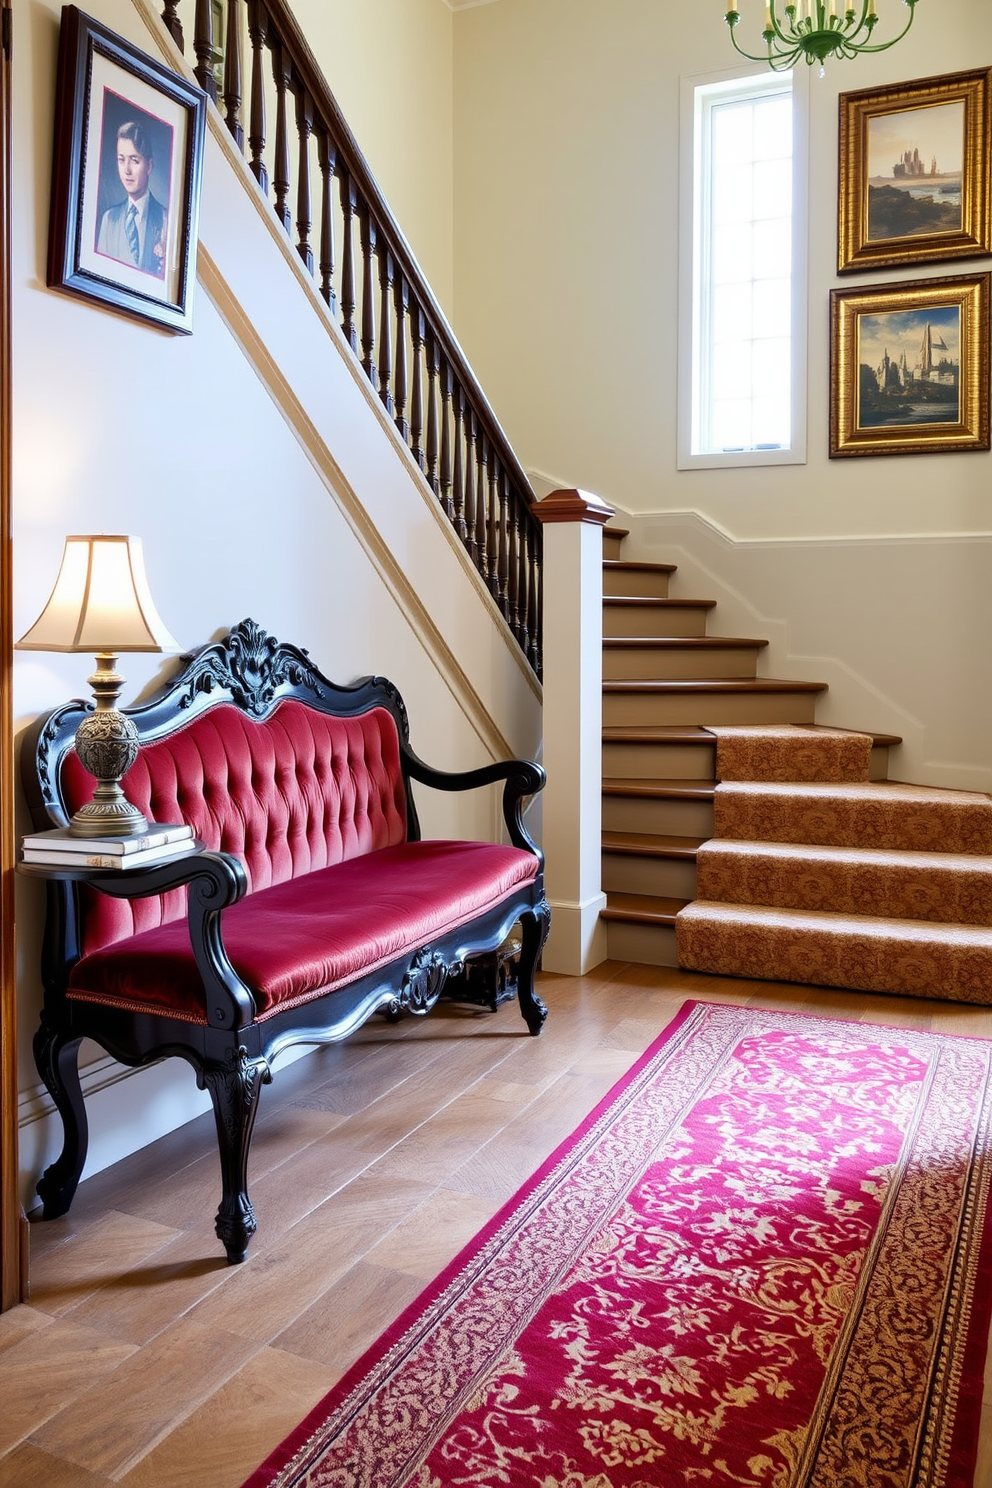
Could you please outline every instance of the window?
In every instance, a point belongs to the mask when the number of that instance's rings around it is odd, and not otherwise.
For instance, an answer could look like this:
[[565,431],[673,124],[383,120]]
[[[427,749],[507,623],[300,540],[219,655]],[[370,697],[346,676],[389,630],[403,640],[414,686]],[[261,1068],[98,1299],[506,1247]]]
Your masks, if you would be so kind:
[[805,460],[805,171],[796,168],[803,154],[792,74],[765,72],[758,75],[687,84],[683,100],[682,223],[682,283],[692,289],[681,297],[679,467],[788,463]]

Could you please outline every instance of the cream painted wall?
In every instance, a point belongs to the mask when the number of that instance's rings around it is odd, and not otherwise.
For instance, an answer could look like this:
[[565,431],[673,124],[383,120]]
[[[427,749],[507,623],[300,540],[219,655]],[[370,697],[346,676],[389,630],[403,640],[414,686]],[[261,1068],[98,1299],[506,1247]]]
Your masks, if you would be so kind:
[[452,82],[453,16],[442,0],[294,0],[293,9],[337,100],[440,303],[450,320],[453,312],[453,167]]
[[[677,471],[676,461],[678,279],[679,101],[681,79],[736,64],[719,2],[681,6],[649,0],[502,0],[455,16],[455,255],[459,334],[525,466],[559,484],[589,489],[630,514],[639,555],[680,561],[677,592],[704,591],[721,601],[712,629],[772,636],[762,667],[771,675],[821,677],[832,684],[824,715],[854,726],[888,728],[908,739],[893,768],[906,778],[992,789],[992,712],[987,655],[990,455],[827,459],[829,288],[990,268],[988,259],[839,278],[835,272],[838,92],[992,63],[992,9],[985,0],[951,0],[919,7],[912,33],[888,54],[828,65],[825,78],[809,78],[809,364],[807,465],[743,470]],[[760,27],[759,0],[744,0],[741,34]],[[904,14],[896,0],[883,0],[879,34]],[[527,352],[521,355],[518,327],[526,327]]]
[[[423,757],[446,768],[472,767],[508,751],[532,756],[540,747],[540,696],[461,546],[418,479],[396,434],[220,123],[208,130],[200,224],[200,269],[193,336],[180,338],[46,289],[45,266],[59,7],[57,0],[35,0],[20,13],[14,69],[14,196],[19,205],[13,228],[15,635],[27,629],[49,594],[67,531],[131,531],[143,537],[150,584],[162,616],[184,648],[203,644],[248,614],[277,636],[308,646],[317,665],[338,681],[380,671],[395,679],[408,701],[414,744]],[[84,1052],[92,1172],[204,1108],[189,1071],[174,1062],[130,1076],[91,1049]],[[58,1126],[38,1085],[29,1047],[40,1007],[39,956],[44,895],[39,883],[19,881],[17,905],[22,1164],[26,1204],[39,1171],[57,1152]],[[17,728],[86,687],[87,658],[27,653],[14,661],[14,714]],[[425,834],[493,837],[498,827],[495,797],[487,791],[468,798],[419,796]],[[151,0],[95,0],[89,12],[152,53],[161,34]],[[126,702],[140,695],[169,664],[152,656],[126,657]]]

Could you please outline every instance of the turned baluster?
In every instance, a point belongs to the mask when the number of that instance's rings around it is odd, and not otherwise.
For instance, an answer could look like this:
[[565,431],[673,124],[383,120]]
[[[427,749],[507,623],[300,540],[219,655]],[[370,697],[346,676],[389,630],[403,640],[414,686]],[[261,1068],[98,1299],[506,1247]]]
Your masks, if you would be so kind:
[[164,6],[162,16],[163,22],[181,52],[184,53],[184,38],[182,24],[177,14],[178,0],[164,0]]
[[412,367],[410,437],[412,454],[422,471],[427,470],[422,442],[424,430],[424,410],[423,365],[425,345],[425,318],[422,309],[415,303],[411,316]]
[[252,74],[250,108],[249,143],[251,155],[249,166],[264,193],[268,194],[268,172],[263,159],[266,141],[266,121],[263,62],[267,36],[267,14],[260,0],[249,0],[248,22],[252,53]]
[[375,291],[374,263],[376,255],[376,230],[369,207],[363,201],[359,208],[361,228],[361,247],[363,258],[362,301],[362,323],[361,338],[363,354],[362,364],[367,376],[373,387],[377,386],[377,374],[375,362],[375,342],[376,334],[374,297]]
[[197,59],[194,74],[199,84],[213,102],[217,102],[217,86],[213,71],[214,52],[213,35],[213,17],[211,0],[197,0],[194,23],[194,52]]
[[392,381],[393,365],[392,361],[393,339],[392,333],[394,260],[386,242],[382,240],[378,247],[380,300],[379,333],[379,353],[378,370],[380,399],[388,414],[393,412]]
[[275,195],[275,212],[288,234],[292,233],[292,216],[288,201],[291,183],[290,176],[289,129],[288,120],[288,101],[291,73],[291,59],[284,45],[273,37],[272,54],[272,64],[277,96],[276,117],[275,154],[273,174],[273,184]]
[[428,381],[427,406],[426,473],[429,484],[436,495],[440,494],[440,483],[438,471],[439,439],[438,385],[440,369],[438,343],[433,331],[428,331],[425,348]]
[[541,551],[536,546],[539,534],[535,529],[535,551],[533,557],[533,583],[534,595],[531,651],[530,660],[538,679],[542,679],[543,671],[543,565],[541,559]]
[[538,669],[538,577],[539,569],[536,545],[537,540],[533,526],[528,520],[526,545],[527,567],[527,597],[526,616],[527,630],[526,655],[536,673]]
[[310,165],[310,140],[313,128],[314,104],[306,90],[301,86],[296,96],[296,120],[299,149],[297,184],[297,214],[296,223],[298,236],[297,251],[308,271],[312,276],[314,271],[314,257],[310,241],[312,222],[311,176]]
[[464,418],[465,412],[464,392],[460,385],[454,391],[452,401],[454,420],[453,436],[454,440],[454,470],[452,486],[453,512],[453,521],[459,536],[464,543],[468,537],[465,516]]
[[474,410],[465,406],[464,426],[466,445],[466,462],[464,520],[465,529],[464,540],[474,565],[478,566],[478,548],[476,538],[477,514],[477,441],[478,434],[477,418]]
[[488,564],[486,577],[490,592],[498,604],[500,596],[499,563],[500,529],[500,464],[497,452],[493,449],[490,455],[488,470],[489,485],[488,504]]
[[510,554],[510,540],[511,526],[509,502],[509,474],[505,469],[501,471],[498,558],[499,592],[498,601],[505,619],[511,624],[511,605],[509,596],[511,567]]
[[520,636],[520,617],[519,592],[521,539],[519,514],[515,494],[511,500],[511,516],[508,535],[507,611],[508,622],[518,640]]
[[489,491],[488,468],[489,459],[488,440],[483,432],[479,440],[477,454],[477,474],[476,567],[484,580],[488,580],[488,511]]
[[518,530],[518,559],[519,563],[518,580],[518,621],[517,634],[519,643],[524,655],[528,655],[530,642],[529,623],[529,578],[530,574],[529,557],[529,530],[521,513]]
[[241,121],[242,81],[241,0],[228,0],[226,38],[224,62],[224,99],[226,124],[240,152],[244,153],[244,129]]
[[409,443],[410,427],[405,415],[408,395],[408,337],[409,285],[401,270],[397,276],[395,286],[396,339],[394,386],[394,421],[404,441]]
[[353,224],[357,209],[357,192],[349,172],[343,169],[340,176],[340,183],[342,214],[342,257],[341,300],[343,332],[353,350],[357,350],[357,336],[355,320],[356,300],[356,285]]
[[325,129],[318,129],[318,157],[322,180],[321,201],[320,273],[321,277],[320,292],[333,313],[336,309],[336,298],[333,281],[335,265],[334,248],[333,182],[336,168],[336,151]]
[[445,512],[449,520],[454,523],[454,507],[452,493],[451,415],[452,393],[453,382],[451,364],[445,361],[441,371],[441,445],[440,468],[440,492]]

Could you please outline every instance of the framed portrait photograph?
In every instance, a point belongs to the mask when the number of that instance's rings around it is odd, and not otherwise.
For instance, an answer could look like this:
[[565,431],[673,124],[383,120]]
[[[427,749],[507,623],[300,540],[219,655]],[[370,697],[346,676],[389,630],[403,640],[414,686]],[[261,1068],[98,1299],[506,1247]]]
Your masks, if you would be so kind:
[[842,273],[879,267],[985,255],[991,253],[989,185],[992,69],[986,68],[840,95],[838,269]]
[[984,273],[853,289],[834,289],[831,294],[831,383],[830,456],[893,454],[986,450],[990,448],[989,398],[990,274]]
[[206,94],[72,6],[63,7],[58,72],[48,270],[48,286],[104,304],[180,333],[191,332],[199,199],[206,111]]

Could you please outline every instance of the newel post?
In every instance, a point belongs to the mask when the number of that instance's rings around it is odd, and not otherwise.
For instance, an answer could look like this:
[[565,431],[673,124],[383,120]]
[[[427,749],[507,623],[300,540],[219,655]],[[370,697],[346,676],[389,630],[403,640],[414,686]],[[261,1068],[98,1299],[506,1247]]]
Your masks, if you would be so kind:
[[554,491],[533,508],[543,527],[544,707],[544,756],[548,782],[543,793],[543,845],[546,857],[546,883],[553,921],[542,964],[546,970],[573,975],[583,974],[607,958],[606,933],[600,914],[607,902],[601,887],[602,690],[602,597],[603,527],[615,513],[591,493],[572,489]]

